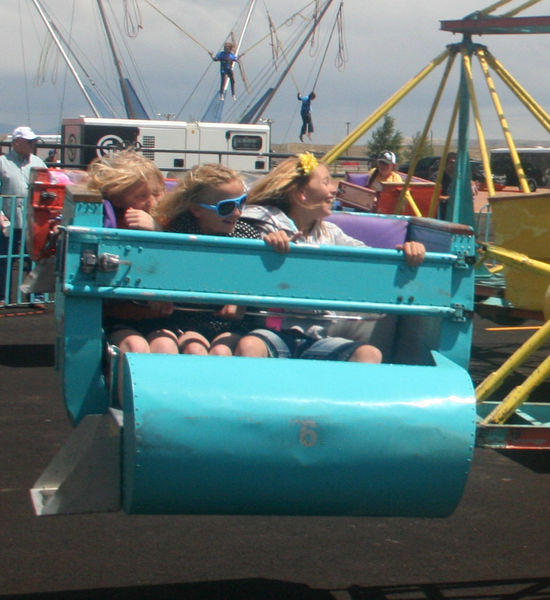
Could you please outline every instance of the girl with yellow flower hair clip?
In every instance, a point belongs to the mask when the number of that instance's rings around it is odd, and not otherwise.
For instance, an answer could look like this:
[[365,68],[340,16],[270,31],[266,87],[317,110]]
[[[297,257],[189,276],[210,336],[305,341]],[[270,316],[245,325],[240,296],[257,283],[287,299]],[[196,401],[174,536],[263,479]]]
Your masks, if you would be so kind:
[[[326,165],[319,162],[312,153],[304,153],[286,159],[252,187],[248,194],[248,204],[242,217],[261,230],[263,239],[277,251],[282,253],[290,251],[290,242],[355,246],[366,246],[362,242],[347,235],[335,224],[325,220],[330,215],[337,188]],[[265,328],[254,330],[240,340],[235,350],[235,355],[261,357],[290,357],[377,363],[382,361],[382,354],[378,348],[346,338],[329,336],[325,327],[321,326],[313,313],[311,319],[293,318],[292,313],[286,312],[280,318],[270,319]],[[424,246],[415,242],[407,242],[403,249],[410,265],[420,264],[424,256]]]
[[[362,242],[347,235],[336,224],[325,220],[331,213],[337,189],[326,165],[319,162],[312,153],[302,153],[284,160],[249,190],[248,203],[242,216],[261,231],[263,239],[277,251],[282,253],[290,251],[290,242],[354,246],[366,246]],[[382,359],[382,353],[374,346],[342,337],[329,336],[327,330],[313,314],[311,319],[293,318],[291,313],[287,312],[267,323],[265,328],[253,330],[239,341],[235,350],[235,355],[261,357],[287,357],[379,363]],[[407,242],[402,246],[408,265],[415,266],[422,262],[425,251],[424,246],[417,242]]]

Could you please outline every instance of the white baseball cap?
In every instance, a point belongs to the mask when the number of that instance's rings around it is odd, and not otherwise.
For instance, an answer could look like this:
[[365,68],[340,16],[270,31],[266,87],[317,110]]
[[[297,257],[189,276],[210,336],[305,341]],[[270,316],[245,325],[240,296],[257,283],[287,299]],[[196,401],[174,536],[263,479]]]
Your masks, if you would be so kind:
[[387,150],[385,151],[384,151],[378,156],[377,161],[380,162],[393,165],[397,162],[395,153]]
[[12,140],[20,138],[30,141],[37,140],[39,137],[30,127],[26,126],[20,126],[15,129],[12,133]]

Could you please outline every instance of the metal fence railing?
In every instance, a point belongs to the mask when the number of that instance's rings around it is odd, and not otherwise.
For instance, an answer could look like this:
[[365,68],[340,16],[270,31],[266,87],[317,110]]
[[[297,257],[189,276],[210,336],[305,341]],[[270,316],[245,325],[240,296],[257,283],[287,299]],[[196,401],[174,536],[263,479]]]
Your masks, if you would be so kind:
[[[26,198],[20,196],[6,195],[0,195],[0,209],[3,209],[4,216],[9,220],[10,224],[4,224],[0,233],[0,305],[11,306],[25,306],[53,301],[48,294],[25,294],[20,289],[28,272],[32,269],[34,265],[29,256],[26,245],[27,233],[27,205]],[[18,206],[22,212],[22,227],[18,229],[17,210]]]

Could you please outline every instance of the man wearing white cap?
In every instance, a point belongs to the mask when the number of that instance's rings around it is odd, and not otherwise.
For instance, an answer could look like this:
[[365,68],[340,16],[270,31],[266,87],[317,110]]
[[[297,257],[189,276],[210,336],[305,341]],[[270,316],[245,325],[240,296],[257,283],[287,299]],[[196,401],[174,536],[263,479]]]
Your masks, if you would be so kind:
[[[377,158],[376,167],[369,172],[369,178],[367,182],[367,186],[379,193],[383,190],[383,183],[399,183],[403,181],[401,175],[395,171],[397,164],[397,158],[394,152],[385,149]],[[410,202],[413,199],[408,190],[405,194],[406,199]]]
[[[12,221],[11,225],[14,229],[12,249],[16,249],[21,241],[21,234],[23,222],[23,204],[27,194],[31,169],[36,166],[46,168],[44,161],[34,154],[35,146],[39,137],[29,126],[19,126],[12,132],[12,145],[10,150],[7,154],[0,156],[0,194],[20,196],[17,200],[15,214],[11,213],[12,199],[3,197],[2,209],[5,215]],[[6,259],[0,259],[0,305],[4,302],[7,264]],[[7,255],[8,245],[8,238],[0,233],[0,255]]]
[[376,167],[370,171],[369,178],[367,185],[378,192],[382,191],[383,187],[382,183],[397,183],[402,182],[401,176],[394,171],[397,161],[395,153],[385,149],[377,158]]

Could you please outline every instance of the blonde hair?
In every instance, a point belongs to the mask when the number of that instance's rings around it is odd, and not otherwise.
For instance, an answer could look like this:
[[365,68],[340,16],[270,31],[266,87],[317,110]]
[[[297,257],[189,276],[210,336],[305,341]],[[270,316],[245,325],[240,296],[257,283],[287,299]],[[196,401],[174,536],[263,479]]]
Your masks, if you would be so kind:
[[286,158],[264,177],[255,184],[250,190],[247,199],[247,204],[273,205],[279,208],[287,214],[290,208],[291,198],[294,193],[299,191],[307,185],[311,176],[312,170],[304,171],[302,163],[301,155]]
[[206,164],[196,166],[186,172],[174,190],[166,195],[156,206],[153,211],[153,215],[156,221],[164,228],[168,227],[178,216],[189,211],[190,206],[210,199],[210,195],[222,184],[229,183],[236,180],[242,182],[242,176],[236,171],[219,164]]
[[99,191],[105,197],[110,200],[119,197],[136,184],[143,181],[150,182],[155,180],[164,187],[164,177],[155,163],[132,150],[125,150],[118,153],[95,159],[88,167],[88,187]]

